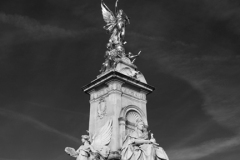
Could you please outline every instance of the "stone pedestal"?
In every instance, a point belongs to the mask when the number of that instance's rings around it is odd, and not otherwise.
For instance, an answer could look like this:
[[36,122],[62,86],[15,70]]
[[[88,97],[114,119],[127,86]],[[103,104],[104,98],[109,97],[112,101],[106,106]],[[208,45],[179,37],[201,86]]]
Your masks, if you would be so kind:
[[148,125],[147,119],[146,102],[147,104],[146,96],[151,93],[155,88],[134,78],[116,71],[111,71],[94,80],[89,84],[82,88],[84,92],[90,95],[90,109],[89,132],[91,136],[98,132],[101,127],[110,119],[114,120],[113,121],[112,126],[113,127],[111,141],[109,145],[111,151],[108,159],[120,159],[120,152],[122,142],[126,135],[134,129],[135,125],[136,119],[142,118],[145,124]]

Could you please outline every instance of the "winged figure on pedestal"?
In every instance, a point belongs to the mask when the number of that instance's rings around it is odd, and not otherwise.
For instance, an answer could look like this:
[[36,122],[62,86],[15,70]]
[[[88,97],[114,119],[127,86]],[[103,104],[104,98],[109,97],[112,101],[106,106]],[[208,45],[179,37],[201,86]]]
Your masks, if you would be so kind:
[[130,21],[126,14],[121,9],[119,10],[118,11],[117,6],[118,0],[116,0],[115,7],[115,16],[114,14],[105,4],[103,1],[104,0],[101,0],[101,5],[103,18],[106,23],[108,23],[103,28],[107,30],[107,32],[111,34],[111,38],[110,36],[108,47],[114,47],[118,45],[122,45],[121,46],[127,42],[124,41],[125,33],[125,28],[127,24],[130,24]]
[[110,144],[112,133],[112,120],[108,120],[105,125],[95,134],[92,137],[87,135],[82,135],[82,141],[83,145],[81,145],[76,151],[74,148],[68,147],[65,148],[65,152],[69,154],[71,156],[77,158],[77,160],[90,160],[94,159],[101,160],[107,159],[108,156],[110,152],[110,148],[108,146],[109,142]]

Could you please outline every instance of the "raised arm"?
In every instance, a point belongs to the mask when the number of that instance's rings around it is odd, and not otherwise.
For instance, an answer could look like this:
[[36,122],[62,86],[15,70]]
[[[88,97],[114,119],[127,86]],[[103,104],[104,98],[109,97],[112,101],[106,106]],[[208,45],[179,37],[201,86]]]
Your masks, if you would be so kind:
[[115,7],[115,16],[117,16],[118,9],[117,6],[118,0],[116,0]]

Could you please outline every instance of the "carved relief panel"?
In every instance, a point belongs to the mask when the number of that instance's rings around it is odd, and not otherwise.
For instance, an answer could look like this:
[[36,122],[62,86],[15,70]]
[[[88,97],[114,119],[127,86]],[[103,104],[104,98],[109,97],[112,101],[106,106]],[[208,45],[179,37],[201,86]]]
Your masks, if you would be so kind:
[[106,114],[106,109],[107,107],[106,102],[104,98],[101,98],[97,107],[97,113],[99,118],[102,119]]

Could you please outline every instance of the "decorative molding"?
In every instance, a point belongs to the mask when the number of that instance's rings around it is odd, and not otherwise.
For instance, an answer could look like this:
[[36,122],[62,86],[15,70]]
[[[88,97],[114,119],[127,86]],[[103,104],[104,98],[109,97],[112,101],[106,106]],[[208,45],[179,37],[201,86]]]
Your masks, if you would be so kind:
[[132,97],[142,100],[146,101],[146,95],[144,93],[135,91],[126,87],[122,87],[121,91],[125,94]]
[[141,82],[140,81],[125,75],[116,71],[111,71],[106,74],[102,75],[104,76],[99,77],[91,82],[90,84],[84,86],[82,89],[85,93],[90,94],[93,90],[102,85],[106,85],[108,82],[115,81],[120,81],[127,84],[131,85],[140,89],[141,90],[146,92],[146,94],[148,94],[154,91],[154,87],[151,86],[145,83]]
[[117,81],[110,81],[109,83],[108,81],[108,86],[110,91],[115,90],[121,91],[122,85],[124,83]]
[[100,90],[93,92],[91,92],[90,96],[90,100],[93,100],[103,96],[103,95],[107,95],[108,94],[110,89],[108,88],[110,87],[105,87]]
[[106,109],[107,107],[106,102],[104,98],[101,98],[97,107],[97,113],[99,118],[102,119],[106,114]]
[[140,100],[146,101],[146,94],[143,92],[138,92],[132,89],[130,89],[126,87],[122,87],[122,83],[114,82],[110,83],[108,83],[108,87],[105,87],[97,91],[96,90],[91,92],[90,95],[90,100],[95,100],[99,98],[100,97],[104,97],[102,96],[106,95],[110,93],[108,92],[117,91],[126,95],[137,99]]

